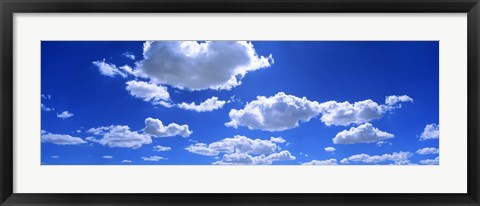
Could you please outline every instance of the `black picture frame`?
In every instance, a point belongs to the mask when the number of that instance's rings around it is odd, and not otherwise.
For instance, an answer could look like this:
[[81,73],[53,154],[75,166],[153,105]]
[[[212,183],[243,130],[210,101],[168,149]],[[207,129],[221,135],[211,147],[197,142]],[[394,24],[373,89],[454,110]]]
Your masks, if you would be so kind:
[[[0,103],[1,124],[0,131],[0,205],[7,205],[191,205],[350,205],[480,205],[479,180],[479,129],[478,125],[479,111],[479,101],[480,38],[479,33],[480,5],[478,0],[320,0],[174,0],[75,0],[71,1],[63,0],[0,0],[1,19],[0,46],[1,78]],[[259,12],[272,13],[305,13],[309,12],[350,13],[416,13],[420,12],[431,13],[467,13],[468,23],[468,161],[468,186],[466,194],[308,194],[154,194],[33,194],[13,193],[13,106],[13,31],[13,13],[112,13],[120,12],[150,13],[154,12],[177,13],[201,12],[224,13],[255,13]]]

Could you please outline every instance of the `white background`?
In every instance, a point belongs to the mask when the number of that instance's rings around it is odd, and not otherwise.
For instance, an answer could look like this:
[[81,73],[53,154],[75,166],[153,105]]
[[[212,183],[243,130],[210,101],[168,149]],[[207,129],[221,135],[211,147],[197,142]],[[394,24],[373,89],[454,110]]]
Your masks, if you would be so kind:
[[[14,193],[170,193],[185,192],[314,193],[466,193],[467,177],[467,160],[466,156],[467,134],[467,14],[452,14],[14,14]],[[40,44],[41,40],[440,40],[440,123],[441,127],[440,142],[440,166],[241,166],[40,166]]]

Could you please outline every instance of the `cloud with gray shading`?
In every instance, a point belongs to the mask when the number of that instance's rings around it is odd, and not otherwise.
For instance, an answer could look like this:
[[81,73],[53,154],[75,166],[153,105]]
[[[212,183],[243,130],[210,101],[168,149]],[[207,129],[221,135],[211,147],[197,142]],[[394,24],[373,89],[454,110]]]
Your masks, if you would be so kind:
[[226,165],[266,165],[271,164],[276,161],[294,160],[296,158],[287,150],[280,151],[280,147],[276,143],[284,143],[283,138],[270,138],[270,140],[252,139],[245,136],[237,135],[231,138],[226,138],[209,144],[201,143],[197,143],[184,148],[189,152],[206,156],[216,156],[224,152],[222,159],[213,163],[213,164]]
[[420,136],[420,140],[438,139],[439,137],[439,125],[433,123],[425,126],[424,130],[421,134]]
[[251,42],[241,41],[209,41],[205,42],[189,41],[149,41],[144,43],[143,54],[143,60],[136,62],[136,68],[142,75],[158,83],[172,86],[180,89],[197,90],[213,89],[218,90],[228,90],[241,84],[241,79],[248,73],[260,69],[270,67],[273,62],[271,55],[267,57],[259,56]]
[[144,132],[147,134],[157,137],[164,137],[181,136],[185,138],[189,136],[193,133],[190,129],[189,131],[189,126],[185,124],[184,125],[180,125],[175,123],[171,123],[165,126],[162,122],[161,120],[149,117],[145,119],[145,125]]
[[319,103],[315,101],[311,101],[304,97],[300,98],[292,95],[288,95],[282,92],[280,92],[275,95],[270,97],[261,96],[257,96],[257,99],[248,103],[244,108],[239,110],[233,109],[229,112],[230,122],[225,123],[226,126],[236,128],[239,126],[245,126],[251,129],[256,129],[268,131],[281,131],[297,127],[299,126],[299,122],[308,122],[312,118],[319,114]]
[[63,134],[58,134],[48,133],[44,132],[46,133],[42,133],[41,138],[41,142],[44,143],[48,142],[51,143],[59,145],[76,145],[88,143],[86,141],[79,137],[74,137],[69,135]]

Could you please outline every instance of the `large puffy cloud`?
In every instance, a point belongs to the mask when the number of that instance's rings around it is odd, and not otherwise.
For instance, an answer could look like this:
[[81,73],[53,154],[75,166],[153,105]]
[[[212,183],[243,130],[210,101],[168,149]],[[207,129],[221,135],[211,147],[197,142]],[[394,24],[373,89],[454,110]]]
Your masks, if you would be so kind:
[[361,154],[353,155],[347,158],[342,159],[341,162],[343,164],[348,164],[354,162],[360,162],[368,164],[375,164],[385,162],[393,162],[394,164],[398,164],[402,165],[407,164],[411,164],[409,159],[412,155],[412,153],[408,152],[395,152],[391,154],[387,154],[371,156],[367,154]]
[[94,128],[92,128],[86,131],[95,135],[103,136],[100,140],[93,137],[88,137],[87,140],[92,142],[96,142],[105,146],[112,147],[117,147],[130,148],[134,149],[139,148],[144,145],[152,143],[152,136],[157,137],[161,137],[174,136],[179,135],[185,137],[189,136],[192,132],[188,130],[188,125],[180,125],[172,123],[167,126],[163,126],[162,122],[160,120],[151,118],[150,117],[145,119],[145,124],[146,126],[143,131],[131,131],[128,126],[117,125],[105,126]]
[[337,165],[337,160],[335,159],[330,159],[326,160],[313,160],[309,162],[304,163],[301,165]]
[[424,129],[424,130],[420,136],[420,140],[437,139],[439,138],[439,125],[435,124],[428,124]]
[[437,154],[439,153],[439,149],[431,147],[425,147],[427,148],[423,148],[416,151],[417,154],[425,155],[432,154]]
[[42,132],[41,138],[41,142],[48,142],[59,145],[75,145],[87,143],[86,141],[81,138],[68,135],[64,134],[54,134],[50,133]]
[[156,82],[183,89],[195,90],[212,89],[230,89],[241,84],[241,79],[249,72],[264,68],[269,67],[274,60],[270,57],[258,56],[252,43],[241,41],[210,41],[206,42],[186,41],[154,41],[145,43],[143,53],[144,59],[136,63],[137,69],[145,76]]
[[282,92],[278,92],[275,96],[267,97],[258,95],[257,100],[250,102],[241,110],[232,109],[229,114],[231,121],[226,123],[226,126],[237,128],[239,126],[245,126],[251,129],[257,129],[269,131],[281,131],[293,128],[298,126],[299,122],[306,122],[319,114],[319,103],[315,101],[310,101],[304,97],[300,98],[292,95],[288,95]]
[[419,161],[420,164],[429,165],[439,165],[439,158],[438,156],[434,159],[427,159]]
[[367,143],[371,143],[387,139],[395,137],[393,136],[395,135],[382,131],[381,131],[377,128],[373,127],[371,123],[366,123],[356,127],[352,127],[348,130],[344,130],[344,131],[338,133],[333,139],[333,143],[336,144],[346,144]]
[[147,134],[158,137],[168,137],[175,136],[180,135],[178,136],[186,137],[190,136],[193,132],[189,130],[189,126],[185,124],[186,125],[179,125],[175,123],[170,123],[169,125],[165,126],[163,124],[161,120],[149,117],[145,119],[145,125],[144,132]]
[[273,153],[269,155],[268,156],[263,154],[258,156],[252,156],[248,154],[244,153],[240,153],[224,154],[224,155],[221,160],[213,163],[213,164],[224,165],[269,165],[276,161],[281,161],[294,160],[296,159],[290,152],[285,150],[277,153]]
[[148,135],[139,133],[135,131],[131,131],[129,127],[125,126],[118,125],[116,126],[103,127],[97,128],[93,128],[87,131],[95,134],[99,134],[103,135],[103,138],[97,139],[91,137],[86,140],[98,143],[105,146],[111,147],[115,147],[130,148],[135,149],[139,148],[143,145],[152,143],[152,138]]
[[183,102],[177,105],[177,107],[188,110],[192,110],[198,112],[207,112],[222,108],[226,102],[227,101],[219,100],[217,99],[219,98],[214,96],[197,105],[193,102],[191,103],[187,103]]
[[158,102],[161,100],[169,100],[170,96],[168,92],[166,87],[162,86],[159,86],[155,84],[141,81],[137,81],[134,80],[126,82],[126,89],[132,96],[143,99],[145,101],[151,101]]
[[222,159],[213,164],[254,164],[258,165],[271,164],[276,161],[294,160],[296,158],[288,151],[279,151],[280,147],[276,143],[283,143],[286,141],[282,138],[277,138],[273,137],[269,140],[253,139],[243,136],[237,135],[232,138],[226,138],[209,144],[201,143],[196,143],[185,148],[187,151],[206,156],[216,156],[224,152]]
[[299,122],[307,122],[312,118],[321,115],[320,120],[328,126],[334,125],[337,126],[347,126],[351,124],[362,124],[373,120],[382,118],[385,113],[394,109],[399,108],[399,104],[410,100],[411,98],[405,95],[401,96],[390,96],[386,97],[389,104],[382,105],[375,102],[370,99],[353,103],[345,102],[328,101],[323,103],[308,100],[305,97],[301,98],[280,92],[274,96],[268,97],[258,96],[256,100],[249,102],[242,110],[232,109],[229,114],[231,121],[226,123],[226,126],[237,128],[239,126],[245,126],[251,129],[257,129],[269,131],[281,131],[293,128],[298,126]]

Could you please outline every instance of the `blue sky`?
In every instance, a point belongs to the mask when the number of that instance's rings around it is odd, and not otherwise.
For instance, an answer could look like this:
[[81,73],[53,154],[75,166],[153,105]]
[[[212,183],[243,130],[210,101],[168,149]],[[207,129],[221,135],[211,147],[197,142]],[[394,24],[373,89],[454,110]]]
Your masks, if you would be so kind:
[[263,41],[245,42],[223,41],[201,42],[166,41],[149,42],[131,41],[43,41],[41,49],[41,111],[41,165],[285,165],[432,165],[439,165],[439,43],[435,41],[377,41]]

